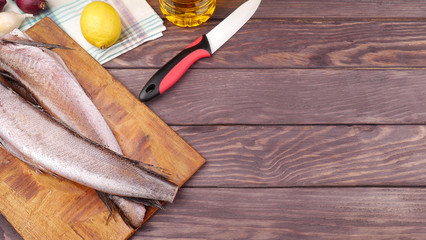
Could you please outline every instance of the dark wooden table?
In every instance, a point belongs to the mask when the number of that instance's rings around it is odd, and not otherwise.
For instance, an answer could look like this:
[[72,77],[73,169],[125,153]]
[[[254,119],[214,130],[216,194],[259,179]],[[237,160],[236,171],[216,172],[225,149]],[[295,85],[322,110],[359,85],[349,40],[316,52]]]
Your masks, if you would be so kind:
[[[369,1],[347,0],[308,1],[264,0],[254,17],[211,58],[200,61],[167,93],[146,104],[207,159],[207,163],[181,190],[174,204],[168,204],[135,234],[131,239],[376,239],[426,239],[426,1],[402,0],[373,0]],[[167,30],[162,38],[145,44],[103,65],[136,96],[156,70],[200,35],[208,32],[245,0],[218,0],[217,8],[212,19],[202,26],[194,28],[179,28],[166,21]],[[0,222],[0,239],[20,239],[3,218]],[[160,14],[157,0],[149,0],[150,5]]]

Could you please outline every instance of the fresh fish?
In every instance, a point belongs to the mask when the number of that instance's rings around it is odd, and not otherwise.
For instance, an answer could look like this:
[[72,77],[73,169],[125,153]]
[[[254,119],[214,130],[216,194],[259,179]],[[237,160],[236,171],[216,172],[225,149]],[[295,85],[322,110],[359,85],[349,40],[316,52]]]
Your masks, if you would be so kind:
[[[17,67],[22,75],[16,75],[17,71],[12,72],[12,74],[7,73],[6,77],[10,78],[14,72],[13,78],[17,78],[21,85],[25,85],[27,89],[32,89],[32,95],[22,91],[21,87],[17,84],[12,82],[14,90],[19,90],[20,94],[29,99],[35,102],[34,95],[39,101],[43,100],[40,104],[48,114],[52,115],[69,126],[78,127],[74,129],[78,133],[96,142],[107,146],[114,151],[121,154],[121,150],[111,133],[109,128],[100,114],[97,114],[98,120],[90,123],[96,122],[95,126],[86,125],[89,123],[82,120],[91,118],[97,110],[87,95],[80,94],[83,90],[58,55],[46,49],[34,49],[34,47],[61,48],[70,49],[64,46],[36,42],[32,41],[27,35],[15,29],[10,35],[1,37],[0,44],[13,43],[9,45],[9,51],[20,44],[20,51],[9,52],[9,54],[25,54],[33,59],[33,55],[41,51],[46,54],[44,56],[36,55],[40,59],[52,58],[59,63],[52,69],[49,64],[45,64],[39,65],[39,68],[27,68]],[[142,223],[144,218],[145,208],[142,204],[133,202],[131,200],[103,193],[98,191],[99,196],[107,204],[111,202],[105,198],[110,198],[125,221],[130,225],[135,228],[139,227]],[[47,71],[51,71],[64,72],[60,76],[68,79],[67,83],[73,83],[60,86],[67,91],[50,91],[46,92],[43,89],[50,84],[57,84],[65,81],[51,78],[43,78],[41,81],[36,78],[42,76]],[[57,102],[56,99],[63,99],[69,97],[69,91],[75,91],[80,90],[73,96],[78,96],[83,99],[78,102],[88,105],[93,105],[89,112],[82,109],[78,112],[72,110],[72,106],[64,106],[60,104],[75,104],[72,102]],[[13,65],[7,59],[3,61],[3,71],[11,71]],[[23,74],[21,72],[28,71],[31,73],[34,71],[38,74]],[[150,204],[159,207],[159,203],[150,201]],[[42,86],[41,82],[45,82],[45,86]],[[60,107],[48,105],[56,104]],[[110,210],[113,206],[107,206]],[[0,45],[1,52],[4,52]],[[78,88],[74,83],[77,82]],[[67,110],[71,109],[71,111],[62,111]],[[2,66],[0,60],[0,68]],[[15,58],[20,58],[16,55]],[[99,122],[105,124],[98,124]],[[35,77],[36,79],[30,78]]]
[[[43,58],[58,62],[52,70],[50,65],[42,64],[39,69],[18,67],[22,71],[29,70],[32,72],[36,71],[40,74],[27,74],[28,78],[21,77],[20,75],[13,76],[7,72],[2,74],[8,79],[12,78],[18,82],[8,80],[8,86],[10,86],[22,96],[34,103],[41,105],[47,113],[55,117],[67,125],[73,127],[76,132],[96,142],[107,146],[112,150],[122,155],[121,149],[104,120],[91,101],[85,94],[81,94],[83,91],[79,84],[73,84],[77,81],[57,54],[46,49],[42,51],[48,53],[41,56],[36,54],[39,59]],[[123,219],[133,227],[136,228],[142,224],[144,215],[139,216],[134,213],[144,213],[146,210],[144,205],[122,198],[109,195],[98,191],[98,194],[107,206],[111,213],[113,208],[112,204],[119,208],[119,212]],[[20,45],[22,50],[12,52],[17,55],[22,54],[28,54],[29,57],[33,58],[33,54],[38,52],[42,49],[35,49],[33,47],[71,49],[63,46],[52,44],[36,42],[31,39],[25,34],[18,30],[14,30],[11,34],[1,37],[0,44],[13,43],[8,46],[11,48]],[[45,86],[66,81],[68,84],[60,86],[64,88],[70,87],[65,91],[46,92],[42,90],[43,87],[38,79],[30,78],[42,76],[44,72],[53,70],[61,73],[62,79],[60,80],[51,78],[43,79]],[[73,95],[79,96],[81,100],[77,102],[87,105],[92,105],[91,108],[86,108],[79,111],[65,111],[73,108],[68,106],[61,106],[61,104],[74,104],[74,102],[57,102],[56,99],[67,99],[69,91],[77,92]],[[4,67],[3,71],[13,69],[13,66],[5,60],[3,64],[9,68]],[[95,121],[83,121],[86,119],[97,118],[99,119]],[[34,98],[34,94],[40,94],[38,98],[40,103]],[[28,88],[32,89],[32,93],[28,92]],[[109,197],[112,201],[107,200]],[[90,111],[84,111],[85,109]]]
[[[41,105],[47,113],[55,117],[67,125],[73,127],[76,132],[96,142],[106,146],[117,153],[122,154],[121,149],[111,131],[100,114],[86,94],[81,94],[83,90],[75,79],[61,59],[57,54],[46,49],[41,49],[38,47],[49,48],[59,48],[71,50],[71,49],[63,46],[52,44],[36,42],[29,38],[30,37],[18,30],[14,30],[11,34],[4,36],[0,39],[0,46],[9,43],[9,50],[17,45],[21,46],[20,51],[14,51],[15,58],[21,54],[27,54],[29,60],[33,59],[35,53],[42,51],[48,53],[43,55],[35,55],[39,59],[48,59],[49,63],[57,61],[58,64],[54,64],[55,68],[52,69],[50,65],[44,64],[37,68],[26,68],[18,67],[22,71],[31,70],[26,74],[27,78],[20,75],[16,75],[17,71],[12,72],[14,76],[6,71],[1,73],[7,79],[19,79],[16,81],[7,81],[8,85],[18,92],[21,96],[34,103]],[[140,216],[135,215],[135,213],[144,213],[146,210],[144,205],[123,198],[117,197],[97,191],[98,195],[107,206],[111,213],[113,208],[112,204],[119,208],[119,212],[123,219],[130,225],[135,228],[139,227],[143,221],[144,215]],[[61,106],[61,104],[74,104],[74,102],[59,102],[55,99],[67,99],[69,91],[74,92],[74,96],[80,97],[79,103],[85,104],[86,108],[77,111],[65,111],[70,109],[72,110],[72,106]],[[51,71],[62,72],[62,74],[56,74],[62,77],[60,80],[51,78],[43,79],[45,86],[41,84],[39,79],[43,72]],[[69,85],[61,85],[67,91],[43,91],[42,88],[52,84],[63,83],[64,79]],[[3,71],[13,69],[13,65],[6,59],[3,63]],[[85,119],[93,119],[97,117],[97,121],[85,121]],[[34,94],[39,94],[38,101],[34,98]],[[33,90],[28,93],[28,88]],[[34,72],[38,72],[38,74],[31,74]],[[35,46],[40,49],[34,49]],[[8,53],[7,50],[2,52]],[[107,200],[109,197],[112,201]]]
[[47,114],[26,101],[11,90],[1,84],[0,89],[0,143],[8,152],[37,169],[59,176],[100,191],[114,195],[133,198],[150,199],[172,202],[178,190],[176,185],[162,178],[138,162],[127,158],[110,150],[83,137]]

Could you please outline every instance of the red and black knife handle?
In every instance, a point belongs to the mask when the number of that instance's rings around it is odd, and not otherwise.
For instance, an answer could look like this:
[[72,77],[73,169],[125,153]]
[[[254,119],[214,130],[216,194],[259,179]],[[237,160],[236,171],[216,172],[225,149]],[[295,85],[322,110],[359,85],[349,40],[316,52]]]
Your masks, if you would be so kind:
[[203,35],[187,47],[172,59],[168,62],[160,69],[155,73],[141,91],[138,98],[142,101],[146,101],[150,100],[158,95],[163,93],[178,81],[191,65],[201,58],[210,57],[212,53],[211,52],[210,45],[206,36]]

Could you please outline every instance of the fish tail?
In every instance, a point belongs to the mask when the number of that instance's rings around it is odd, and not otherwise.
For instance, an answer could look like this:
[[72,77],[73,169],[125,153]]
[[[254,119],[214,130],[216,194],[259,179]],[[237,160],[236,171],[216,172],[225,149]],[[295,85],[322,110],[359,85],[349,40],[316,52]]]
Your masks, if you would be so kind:
[[161,202],[157,200],[149,199],[140,198],[128,197],[122,197],[124,198],[131,201],[143,204],[143,205],[157,208],[162,209],[163,209]]
[[110,219],[112,216],[113,211],[115,208],[115,206],[113,202],[108,195],[109,194],[99,191],[96,190],[96,192],[100,198],[107,208],[109,212],[109,214],[106,222],[108,223]]
[[125,158],[132,163],[137,167],[142,170],[151,174],[163,180],[170,181],[170,180],[169,176],[172,175],[165,169],[151,164],[145,163],[131,159],[130,159],[126,157]]
[[[109,212],[109,214],[107,218],[106,223],[107,224],[113,216],[113,211],[116,211],[127,225],[133,228],[137,228],[139,226],[135,226],[122,209],[115,203],[113,199],[114,195],[113,195],[96,190],[96,192],[107,208]],[[161,208],[161,204],[159,201],[155,200],[146,199],[142,199],[127,197],[120,197],[122,198],[141,204],[154,207]]]

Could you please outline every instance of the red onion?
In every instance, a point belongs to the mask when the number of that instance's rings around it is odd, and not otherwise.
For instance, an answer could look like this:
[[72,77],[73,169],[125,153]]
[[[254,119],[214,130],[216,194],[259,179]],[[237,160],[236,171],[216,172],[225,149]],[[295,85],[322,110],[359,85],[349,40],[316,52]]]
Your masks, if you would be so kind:
[[6,0],[0,0],[0,13],[2,11],[7,2]]
[[39,13],[40,12],[46,8],[46,5],[47,1],[45,0],[16,0],[16,3],[19,8],[26,13],[35,14]]

